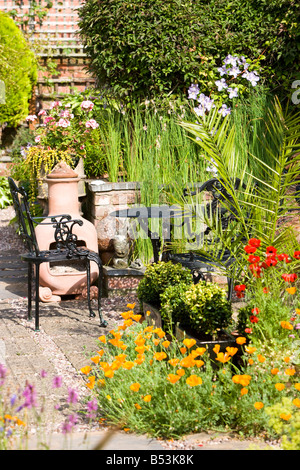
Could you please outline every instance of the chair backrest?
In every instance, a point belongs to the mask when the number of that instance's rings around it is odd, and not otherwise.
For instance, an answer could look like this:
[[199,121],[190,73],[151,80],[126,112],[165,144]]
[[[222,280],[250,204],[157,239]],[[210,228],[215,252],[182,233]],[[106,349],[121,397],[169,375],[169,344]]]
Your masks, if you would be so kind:
[[30,206],[27,194],[25,190],[22,186],[18,187],[15,183],[12,178],[8,177],[9,187],[10,185],[10,191],[13,199],[13,203],[17,218],[21,234],[24,241],[28,250],[36,255],[40,253],[35,233],[34,226],[34,222],[32,216],[30,212]]

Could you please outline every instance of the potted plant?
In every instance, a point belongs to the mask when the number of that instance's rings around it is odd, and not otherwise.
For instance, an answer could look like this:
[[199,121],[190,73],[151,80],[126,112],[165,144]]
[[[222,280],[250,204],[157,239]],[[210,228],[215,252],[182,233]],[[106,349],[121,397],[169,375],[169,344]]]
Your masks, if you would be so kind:
[[171,262],[162,262],[162,261],[147,266],[143,279],[139,283],[137,291],[137,295],[142,306],[145,317],[147,317],[155,322],[157,326],[162,326],[160,311],[161,305],[161,296],[169,286],[181,284],[190,285],[193,279],[190,271],[179,264],[174,264]]
[[70,102],[67,98],[63,101],[56,101],[52,103],[49,110],[42,110],[36,115],[27,116],[26,120],[31,123],[37,123],[39,119],[41,124],[35,127],[34,134],[34,138],[36,145],[31,146],[27,149],[25,157],[25,163],[29,169],[32,182],[32,187],[35,180],[41,180],[48,173],[49,173],[58,162],[64,161],[77,171],[80,177],[84,177],[83,159],[86,154],[86,143],[93,140],[99,126],[93,115],[94,103],[88,99],[81,100],[81,102]]

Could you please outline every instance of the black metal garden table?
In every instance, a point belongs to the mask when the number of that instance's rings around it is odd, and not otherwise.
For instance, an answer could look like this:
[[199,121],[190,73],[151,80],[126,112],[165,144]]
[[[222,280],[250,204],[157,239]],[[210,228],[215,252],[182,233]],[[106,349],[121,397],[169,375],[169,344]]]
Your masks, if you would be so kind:
[[[183,225],[182,220],[187,221],[192,215],[191,211],[176,205],[168,206],[170,205],[153,205],[149,207],[143,206],[134,206],[127,209],[116,210],[108,215],[112,217],[134,219],[138,222],[146,235],[151,240],[153,251],[154,263],[159,262],[159,253],[162,247],[163,241],[167,242],[171,241],[174,224],[173,219],[180,219],[180,225]],[[161,220],[162,222],[162,236],[160,236],[158,231],[153,231],[150,227],[151,223],[148,222],[154,219]]]

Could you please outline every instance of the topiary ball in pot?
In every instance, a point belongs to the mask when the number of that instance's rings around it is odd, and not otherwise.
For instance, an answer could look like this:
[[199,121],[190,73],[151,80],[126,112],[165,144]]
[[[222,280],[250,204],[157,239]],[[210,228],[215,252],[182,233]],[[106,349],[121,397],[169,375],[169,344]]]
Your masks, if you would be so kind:
[[176,285],[179,283],[193,284],[193,280],[191,272],[180,264],[174,264],[171,262],[159,262],[147,266],[144,276],[138,286],[137,293],[140,302],[148,303],[158,308],[161,306],[161,294],[171,285]]

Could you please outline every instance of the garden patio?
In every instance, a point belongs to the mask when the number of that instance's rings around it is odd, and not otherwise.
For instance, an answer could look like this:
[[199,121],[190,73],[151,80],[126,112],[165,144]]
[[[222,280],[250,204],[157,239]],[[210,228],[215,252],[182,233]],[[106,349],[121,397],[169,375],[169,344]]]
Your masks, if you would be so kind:
[[[31,7],[27,24],[19,10],[0,14],[0,45],[6,60],[0,62],[0,105],[1,151],[9,161],[0,178],[0,449],[73,447],[163,450],[245,449],[251,447],[291,450],[300,449],[300,223],[300,158],[299,67],[297,43],[299,39],[299,12],[293,2],[275,0],[254,2],[206,2],[149,0],[147,10],[141,0],[85,0],[78,10],[78,31],[91,79],[85,88],[57,94],[53,86],[61,72],[44,52],[49,47],[35,39],[51,5]],[[42,73],[49,92],[42,96],[35,92]],[[31,26],[39,17],[39,28]]]

